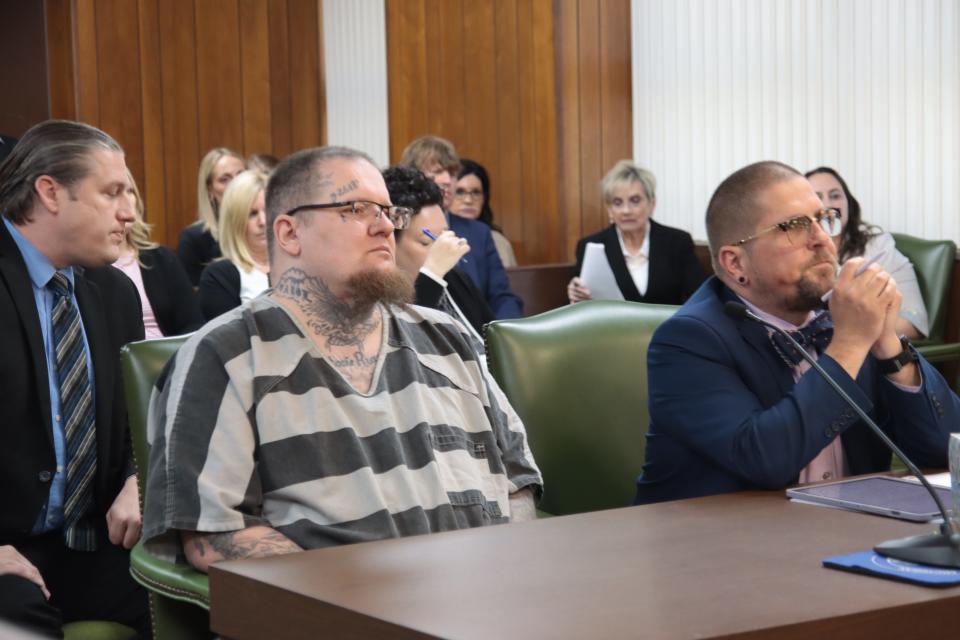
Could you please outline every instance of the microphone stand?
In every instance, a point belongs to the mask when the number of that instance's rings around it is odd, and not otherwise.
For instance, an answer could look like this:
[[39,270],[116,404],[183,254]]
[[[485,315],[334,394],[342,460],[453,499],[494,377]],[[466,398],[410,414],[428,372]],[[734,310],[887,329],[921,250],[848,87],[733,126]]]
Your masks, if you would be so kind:
[[914,563],[960,569],[960,532],[955,529],[940,497],[920,470],[818,363],[788,332],[764,320],[753,313],[743,304],[729,300],[725,305],[725,312],[731,317],[751,320],[775,331],[787,339],[803,358],[840,396],[884,443],[905,465],[912,474],[917,477],[933,499],[943,519],[938,532],[913,536],[884,542],[874,547],[874,551],[883,556]]

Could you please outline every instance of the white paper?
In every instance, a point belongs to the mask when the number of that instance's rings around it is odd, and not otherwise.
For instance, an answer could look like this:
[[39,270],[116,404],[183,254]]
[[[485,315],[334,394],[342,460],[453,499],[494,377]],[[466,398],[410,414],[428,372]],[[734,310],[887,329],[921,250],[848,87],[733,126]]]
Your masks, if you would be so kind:
[[590,291],[593,299],[603,299],[624,300],[624,297],[617,284],[611,267],[606,257],[604,245],[599,243],[587,243],[580,275],[585,285]]
[[[941,472],[943,473],[931,474],[925,476],[931,486],[950,489],[951,485],[950,472]],[[908,476],[904,479],[919,483],[920,481],[914,476]]]

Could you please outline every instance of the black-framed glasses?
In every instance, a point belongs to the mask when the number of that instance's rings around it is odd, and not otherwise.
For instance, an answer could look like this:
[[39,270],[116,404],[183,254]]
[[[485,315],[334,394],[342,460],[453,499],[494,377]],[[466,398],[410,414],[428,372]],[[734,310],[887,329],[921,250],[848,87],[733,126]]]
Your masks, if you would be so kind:
[[396,230],[402,230],[408,227],[413,213],[413,208],[390,205],[385,205],[370,201],[356,200],[357,201],[338,202],[318,204],[306,204],[298,206],[286,212],[286,215],[294,215],[301,211],[319,209],[342,209],[338,212],[343,216],[351,216],[355,219],[377,222],[384,214]]
[[758,237],[771,231],[778,230],[785,233],[791,244],[802,244],[807,242],[811,230],[815,222],[829,237],[834,237],[840,234],[842,229],[840,209],[832,208],[824,208],[809,216],[798,216],[771,226],[734,243],[735,246],[740,246]]
[[474,199],[478,199],[484,196],[482,189],[470,189],[458,188],[454,191],[454,195],[456,198],[463,199],[470,197]]

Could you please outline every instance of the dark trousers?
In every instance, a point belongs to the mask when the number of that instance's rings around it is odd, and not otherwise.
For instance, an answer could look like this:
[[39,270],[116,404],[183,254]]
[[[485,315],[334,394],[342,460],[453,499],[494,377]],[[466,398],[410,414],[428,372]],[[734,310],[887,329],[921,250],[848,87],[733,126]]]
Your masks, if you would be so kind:
[[40,588],[25,578],[13,575],[0,575],[0,618],[49,637],[62,637],[62,624],[79,620],[102,620],[119,622],[137,630],[139,637],[150,638],[150,619],[146,591],[131,578],[129,571],[129,551],[110,543],[103,534],[97,552],[72,551],[63,545],[62,532],[57,531],[30,538],[13,546],[38,568],[51,595],[50,600],[46,600]]

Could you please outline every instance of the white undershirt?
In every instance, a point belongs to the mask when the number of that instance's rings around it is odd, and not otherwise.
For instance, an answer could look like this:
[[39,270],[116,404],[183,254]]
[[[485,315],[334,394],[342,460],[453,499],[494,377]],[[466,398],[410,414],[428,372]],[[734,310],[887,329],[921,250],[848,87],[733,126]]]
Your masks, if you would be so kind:
[[251,300],[269,287],[269,279],[267,274],[254,267],[248,273],[237,266],[240,276],[240,289],[239,296],[241,304]]
[[648,287],[649,275],[649,260],[650,236],[649,225],[645,233],[644,239],[638,252],[634,254],[630,254],[627,249],[624,242],[623,236],[619,228],[615,228],[622,253],[625,259],[626,265],[629,273],[634,282],[637,289],[641,296],[645,296]]

